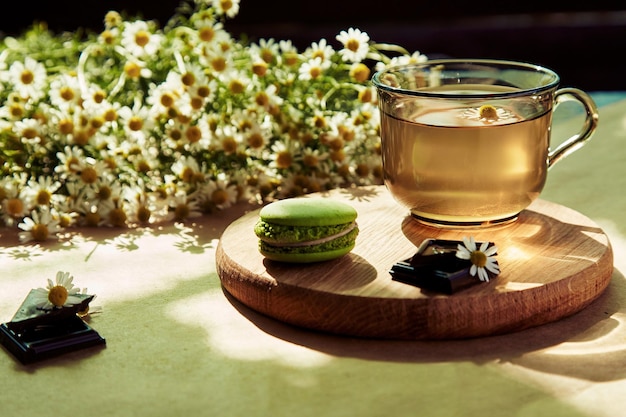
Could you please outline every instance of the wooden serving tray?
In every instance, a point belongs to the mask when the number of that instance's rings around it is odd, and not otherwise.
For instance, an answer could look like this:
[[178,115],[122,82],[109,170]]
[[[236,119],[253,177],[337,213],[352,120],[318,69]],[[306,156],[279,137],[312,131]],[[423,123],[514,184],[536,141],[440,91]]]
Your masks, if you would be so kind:
[[[510,332],[551,322],[578,312],[599,296],[609,284],[613,270],[613,254],[608,238],[598,225],[579,213],[563,206],[538,199],[512,224],[485,229],[451,230],[423,226],[411,217],[406,209],[397,204],[383,185],[335,190],[322,196],[347,202],[357,210],[360,231],[354,250],[343,258],[315,264],[285,264],[266,260],[258,251],[253,227],[258,218],[258,210],[246,214],[228,226],[220,240],[216,254],[217,269],[223,288],[236,299],[252,309],[286,323],[315,330],[350,336],[391,339],[448,339],[476,337]],[[389,270],[396,262],[411,257],[423,240],[430,238],[460,240],[470,234],[478,241],[493,241],[498,247],[497,259],[502,273],[490,282],[479,284],[450,295],[432,293],[391,279]]]

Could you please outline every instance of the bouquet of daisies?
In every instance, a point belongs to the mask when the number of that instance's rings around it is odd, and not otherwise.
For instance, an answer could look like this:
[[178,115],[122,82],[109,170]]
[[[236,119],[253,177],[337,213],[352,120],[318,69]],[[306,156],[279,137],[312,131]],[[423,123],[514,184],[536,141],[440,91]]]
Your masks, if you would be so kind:
[[0,226],[18,231],[22,241],[43,241],[56,236],[59,231],[72,226],[103,226],[126,227],[165,221],[180,221],[221,210],[241,201],[262,202],[348,186],[381,183],[379,121],[375,89],[369,83],[371,72],[385,66],[427,60],[419,52],[410,53],[399,46],[373,43],[366,33],[352,27],[336,35],[333,42],[322,39],[299,51],[290,40],[262,39],[255,43],[236,39],[227,31],[228,20],[239,12],[239,0],[195,0],[183,3],[164,29],[152,21],[125,19],[115,10],[106,14],[102,33],[50,33],[44,25],[35,25],[21,36],[3,38],[0,48]]

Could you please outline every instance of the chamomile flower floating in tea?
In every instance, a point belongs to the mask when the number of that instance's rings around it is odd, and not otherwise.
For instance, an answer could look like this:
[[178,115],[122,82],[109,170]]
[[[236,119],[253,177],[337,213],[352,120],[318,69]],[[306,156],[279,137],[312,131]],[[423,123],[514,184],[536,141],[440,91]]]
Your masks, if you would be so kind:
[[69,272],[57,271],[55,283],[49,278],[47,288],[39,288],[35,290],[35,297],[34,302],[38,308],[46,310],[79,304],[84,300],[76,295],[80,294],[80,289],[74,286],[73,279]]
[[497,249],[496,245],[489,246],[489,242],[483,242],[478,249],[474,237],[465,237],[462,244],[458,244],[456,256],[461,259],[470,260],[472,265],[470,268],[470,276],[476,276],[477,274],[480,281],[488,282],[489,278],[488,271],[497,276],[500,272],[499,267],[496,261],[495,256]]
[[520,117],[510,110],[500,107],[496,107],[488,103],[477,108],[470,108],[466,109],[461,113],[461,117],[468,120],[488,124],[504,124],[513,123],[521,120]]

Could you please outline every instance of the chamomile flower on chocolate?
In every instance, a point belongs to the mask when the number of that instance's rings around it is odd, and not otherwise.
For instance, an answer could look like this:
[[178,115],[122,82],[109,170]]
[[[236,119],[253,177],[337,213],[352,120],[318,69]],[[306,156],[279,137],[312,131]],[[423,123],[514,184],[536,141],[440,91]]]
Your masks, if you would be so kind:
[[489,282],[489,277],[488,272],[498,275],[500,272],[499,267],[496,261],[495,256],[497,249],[496,245],[489,246],[489,242],[483,242],[479,248],[473,237],[463,237],[463,243],[458,245],[456,256],[461,259],[469,260],[472,264],[470,268],[470,276],[476,276],[477,274],[480,281]]
[[72,283],[73,279],[69,272],[57,271],[55,282],[48,278],[48,284],[46,288],[37,288],[34,292],[34,303],[38,308],[46,310],[79,304],[83,301],[81,298],[77,296],[81,290]]

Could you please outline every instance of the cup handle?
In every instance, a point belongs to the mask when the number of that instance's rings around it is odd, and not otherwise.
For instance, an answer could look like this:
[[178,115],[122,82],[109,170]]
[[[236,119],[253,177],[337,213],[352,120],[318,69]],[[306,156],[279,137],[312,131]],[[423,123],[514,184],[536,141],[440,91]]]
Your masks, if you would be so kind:
[[568,101],[577,101],[581,103],[586,112],[585,122],[582,128],[579,132],[563,142],[555,149],[548,154],[548,169],[562,159],[579,149],[590,139],[598,124],[599,116],[596,105],[590,96],[583,91],[575,88],[562,88],[555,92],[554,101],[555,99],[554,110],[561,103]]

